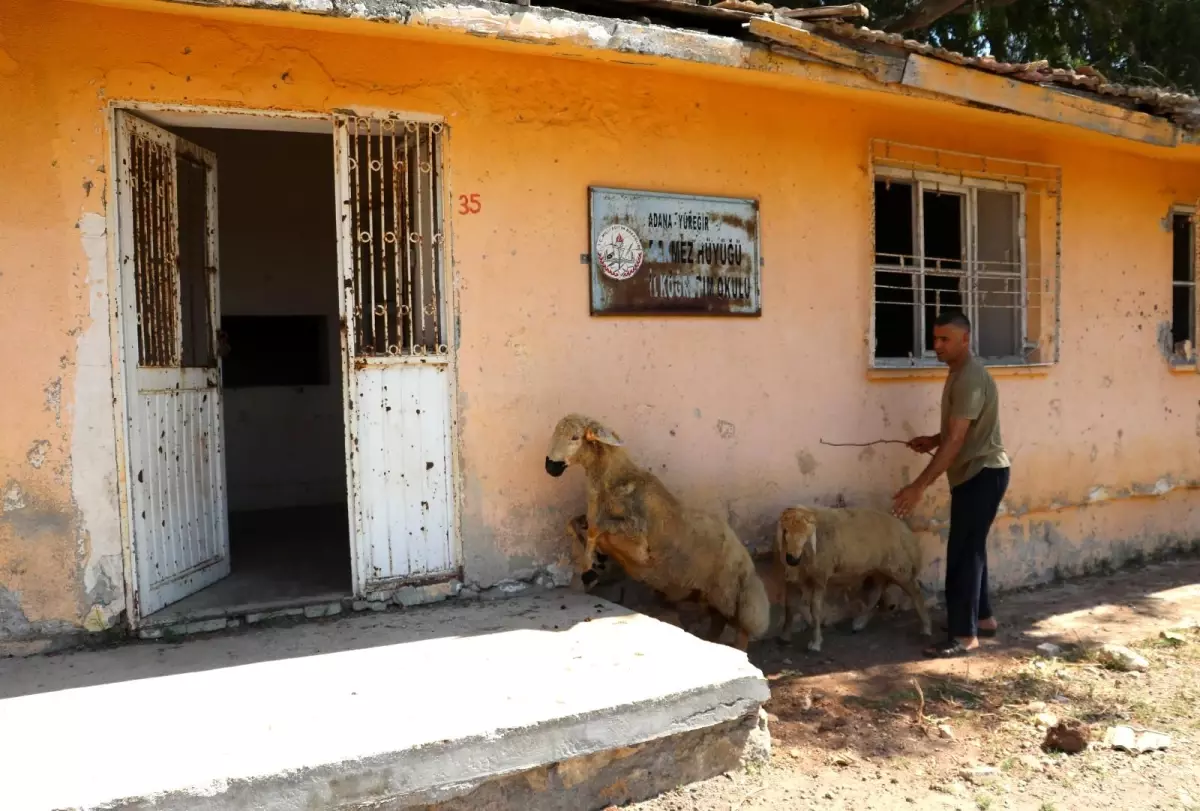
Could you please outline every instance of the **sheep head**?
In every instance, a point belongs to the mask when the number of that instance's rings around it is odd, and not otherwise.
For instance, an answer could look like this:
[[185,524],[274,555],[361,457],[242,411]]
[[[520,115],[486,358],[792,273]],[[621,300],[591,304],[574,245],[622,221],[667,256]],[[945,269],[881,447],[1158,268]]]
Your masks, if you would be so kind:
[[806,547],[810,548],[814,555],[816,551],[816,534],[817,527],[816,514],[812,509],[801,507],[795,507],[786,511],[781,519],[783,532],[783,551],[787,564],[794,566],[800,564]]
[[547,473],[556,477],[561,476],[569,465],[580,463],[583,456],[589,453],[589,445],[605,445],[619,448],[623,443],[616,433],[591,418],[577,414],[571,414],[562,418],[555,427],[546,457],[545,465]]

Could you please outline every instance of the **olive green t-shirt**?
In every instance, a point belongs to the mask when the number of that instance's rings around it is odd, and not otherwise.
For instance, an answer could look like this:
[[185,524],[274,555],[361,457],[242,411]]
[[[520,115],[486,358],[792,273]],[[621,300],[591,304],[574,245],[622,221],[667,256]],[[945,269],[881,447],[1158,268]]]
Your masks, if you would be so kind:
[[946,474],[952,488],[969,480],[985,468],[1007,468],[1010,462],[1002,444],[999,420],[999,398],[997,386],[984,365],[976,357],[971,357],[962,367],[950,373],[944,386],[941,405],[941,436],[947,435],[950,418],[965,418],[971,421],[962,447]]

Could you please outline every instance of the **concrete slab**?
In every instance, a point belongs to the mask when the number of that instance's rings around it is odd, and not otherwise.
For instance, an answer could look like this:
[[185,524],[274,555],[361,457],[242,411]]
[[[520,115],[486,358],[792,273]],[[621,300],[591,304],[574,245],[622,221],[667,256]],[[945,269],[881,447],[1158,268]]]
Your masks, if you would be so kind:
[[384,614],[359,615],[284,628],[259,628],[177,644],[143,643],[109,650],[0,661],[0,810],[19,811],[71,808],[121,808],[257,810],[403,808],[460,797],[500,776],[614,750],[752,719],[770,694],[764,676],[737,650],[703,641],[669,625],[589,596],[563,592],[488,603],[451,603]]

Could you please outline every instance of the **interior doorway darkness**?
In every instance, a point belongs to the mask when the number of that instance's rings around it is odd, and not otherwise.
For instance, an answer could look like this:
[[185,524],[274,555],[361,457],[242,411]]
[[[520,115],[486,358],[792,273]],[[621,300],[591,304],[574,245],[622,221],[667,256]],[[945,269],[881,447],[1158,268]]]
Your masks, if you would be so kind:
[[333,147],[331,135],[204,128],[172,128],[176,134],[215,153],[217,159],[221,326],[229,349],[222,363],[226,442],[226,471],[232,572],[229,577],[163,610],[180,614],[345,595],[352,589],[348,523],[338,299]]

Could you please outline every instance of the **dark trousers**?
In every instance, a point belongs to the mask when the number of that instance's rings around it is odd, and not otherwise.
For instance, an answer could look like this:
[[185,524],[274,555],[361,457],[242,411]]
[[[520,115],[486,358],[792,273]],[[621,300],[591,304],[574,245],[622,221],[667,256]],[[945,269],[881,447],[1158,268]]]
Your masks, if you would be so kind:
[[1009,482],[1010,472],[1009,468],[985,468],[972,478],[951,489],[950,523],[945,574],[945,595],[949,635],[953,638],[974,638],[977,634],[977,624],[980,619],[988,619],[993,616],[988,591],[986,540]]

